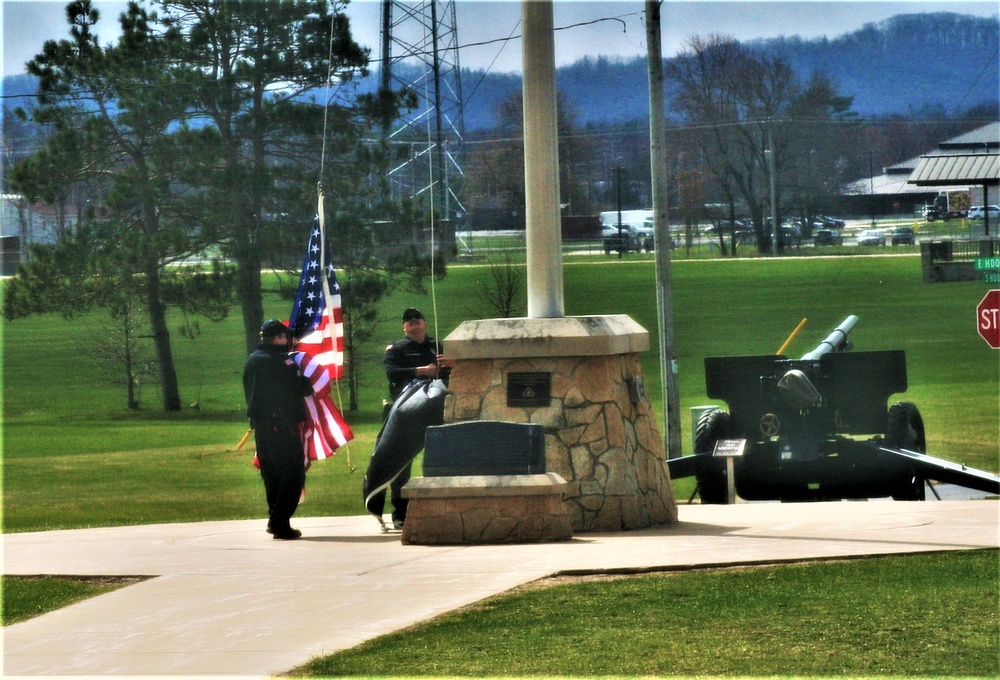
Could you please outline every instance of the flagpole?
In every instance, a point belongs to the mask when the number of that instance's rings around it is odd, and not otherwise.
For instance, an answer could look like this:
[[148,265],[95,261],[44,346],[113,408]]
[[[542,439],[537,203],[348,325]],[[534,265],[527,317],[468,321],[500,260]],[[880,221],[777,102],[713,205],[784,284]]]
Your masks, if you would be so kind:
[[[320,258],[320,275],[325,305],[329,308],[332,300],[332,295],[329,286],[329,276],[326,268],[327,264],[325,260],[326,251],[325,214],[325,197],[323,191],[322,180],[317,184],[317,218],[320,234],[319,242]],[[339,377],[330,376],[334,379],[337,395],[337,409],[343,414],[343,400],[340,388],[340,381]],[[344,445],[348,469],[352,473],[358,469],[351,462],[350,442],[348,441]],[[336,319],[331,316],[328,321],[328,329],[332,329]]]
[[331,293],[329,287],[328,275],[326,271],[325,253],[326,249],[324,195],[322,185],[322,181],[318,185],[318,203],[317,208],[320,233],[320,264],[321,282],[326,303],[328,305],[331,298]]

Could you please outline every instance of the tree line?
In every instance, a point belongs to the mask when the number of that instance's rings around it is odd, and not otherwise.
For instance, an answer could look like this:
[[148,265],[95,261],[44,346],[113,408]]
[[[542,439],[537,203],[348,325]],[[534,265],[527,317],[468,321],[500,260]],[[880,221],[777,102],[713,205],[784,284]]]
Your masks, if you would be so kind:
[[[10,186],[30,200],[72,206],[82,221],[52,245],[38,245],[5,290],[4,313],[8,319],[43,311],[73,315],[97,307],[106,308],[121,331],[123,347],[137,347],[139,336],[151,336],[166,411],[180,409],[167,309],[221,320],[235,304],[242,315],[245,350],[254,348],[263,314],[261,271],[297,262],[315,211],[318,186],[328,200],[326,214],[342,276],[351,411],[357,408],[357,356],[372,337],[379,300],[401,284],[419,288],[430,267],[412,245],[427,219],[427,205],[391,198],[387,175],[393,156],[376,132],[414,105],[413,93],[352,89],[367,73],[369,53],[351,39],[349,20],[321,0],[294,0],[278,3],[232,3],[221,0],[160,1],[152,13],[133,1],[119,19],[123,33],[115,44],[101,46],[95,29],[101,17],[88,0],[75,0],[67,6],[69,39],[48,42],[27,68],[39,83],[38,105],[22,114],[21,125],[34,125],[42,144],[9,172]],[[690,233],[706,216],[730,227],[719,231],[721,251],[735,253],[738,218],[760,251],[784,247],[781,230],[773,243],[769,221],[797,217],[804,223],[835,205],[838,188],[878,159],[881,167],[921,152],[974,121],[947,120],[934,109],[876,121],[859,119],[848,96],[821,70],[802,77],[785,56],[723,36],[693,37],[683,52],[667,63],[666,78],[672,114],[668,129],[671,216]],[[574,103],[561,92],[558,104],[561,201],[566,214],[595,215],[602,210],[650,207],[648,123],[640,120],[608,127],[581,123]],[[475,219],[492,212],[500,227],[523,226],[524,196],[521,94],[517,88],[496,103],[496,128],[470,133],[465,142],[465,202]],[[137,407],[133,386],[139,354],[124,352],[129,407]],[[201,266],[173,267],[198,257]]]
[[[806,39],[796,36],[754,40],[745,44],[764,55],[785,58],[799,78],[806,79],[815,71],[822,70],[838,89],[852,95],[858,116],[864,118],[900,115],[929,106],[943,110],[950,117],[961,115],[963,109],[991,103],[995,113],[1000,89],[1000,67],[996,58],[1000,28],[997,19],[946,12],[899,15],[837,37]],[[557,69],[557,84],[575,110],[581,125],[613,125],[647,117],[648,92],[645,57],[622,60],[597,57],[584,59]],[[488,126],[491,92],[494,86],[502,92],[509,86],[508,74],[472,74],[474,81],[480,83],[476,96],[484,102],[470,101],[466,119],[470,128],[484,122]],[[676,58],[665,59],[665,68]]]
[[[842,185],[928,151],[941,141],[996,120],[996,43],[997,21],[948,13],[923,15],[902,15],[832,40],[773,39],[744,43],[719,35],[691,38],[683,52],[665,61],[667,105],[671,216],[687,225],[706,219],[705,205],[720,206],[728,213],[714,218],[753,232],[750,242],[769,249],[768,219],[796,218],[808,230],[813,214],[839,212],[838,192]],[[644,59],[624,60],[589,58],[558,70],[562,205],[569,214],[595,214],[605,209],[650,207],[647,106]],[[493,125],[469,134],[467,202],[476,221],[496,228],[523,228],[519,96],[505,74],[498,100],[484,76],[475,94],[492,102],[490,115],[475,113],[475,121],[494,121]],[[845,73],[870,74],[879,98],[890,101],[898,113],[871,115],[872,88],[868,77],[844,79]],[[982,87],[968,88],[978,74]],[[471,101],[466,110],[481,108]]]
[[[670,178],[671,223],[683,225],[689,238],[695,225],[707,219],[728,227],[718,231],[722,253],[735,252],[738,224],[742,241],[751,241],[762,253],[784,246],[782,233],[767,226],[776,218],[779,225],[792,217],[809,226],[813,217],[835,207],[840,187],[858,172],[862,160],[867,174],[870,154],[856,160],[857,149],[871,150],[876,142],[902,138],[899,134],[877,134],[882,126],[859,120],[852,108],[852,97],[841,93],[822,70],[801,78],[785,58],[726,36],[691,37],[684,51],[666,64],[665,83],[673,114],[667,126]],[[560,96],[558,105],[561,202],[567,215],[593,215],[607,210],[649,208],[651,203],[648,126],[643,122],[612,128],[579,125],[573,105]],[[496,107],[497,127],[479,138],[472,136],[467,171],[467,202],[476,217],[498,213],[497,226],[523,227],[524,199],[520,93],[512,93]],[[905,142],[897,149],[880,148],[880,157],[906,150]],[[910,149],[921,141],[909,136]]]
[[[349,272],[342,282],[348,357],[366,338],[376,301],[399,284],[419,285],[429,265],[414,252],[387,246],[397,240],[388,228],[375,232],[368,225],[377,220],[408,231],[421,218],[419,206],[388,202],[382,185],[385,154],[369,132],[398,113],[410,96],[404,91],[351,94],[350,83],[367,69],[369,53],[352,39],[348,17],[323,0],[236,3],[219,0],[170,0],[156,3],[153,11],[131,1],[119,18],[121,36],[114,44],[101,44],[97,30],[101,15],[89,0],[75,0],[65,7],[69,38],[47,42],[26,68],[39,82],[37,105],[20,117],[38,128],[43,145],[12,168],[9,185],[31,202],[74,205],[81,219],[74,229],[63,230],[56,244],[32,246],[31,258],[5,288],[4,313],[7,319],[47,311],[72,316],[97,307],[106,309],[129,345],[144,334],[151,337],[165,411],[182,408],[167,319],[168,308],[220,320],[234,304],[241,311],[246,351],[254,349],[264,315],[261,271],[278,265],[285,254],[300,258],[316,211],[318,190],[326,197],[327,225],[339,246],[337,265]],[[132,389],[136,376],[126,360],[129,408],[138,406]],[[201,257],[200,267],[171,266]]]

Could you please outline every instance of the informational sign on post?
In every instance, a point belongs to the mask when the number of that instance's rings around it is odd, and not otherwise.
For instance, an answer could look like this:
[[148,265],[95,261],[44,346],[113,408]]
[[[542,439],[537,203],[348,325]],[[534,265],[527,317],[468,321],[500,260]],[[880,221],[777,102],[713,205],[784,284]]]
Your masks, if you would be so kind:
[[713,456],[730,458],[741,457],[745,451],[747,439],[721,439],[716,442],[713,452]]
[[721,439],[716,442],[713,452],[713,457],[721,457],[726,459],[727,486],[727,504],[734,504],[736,499],[735,484],[735,466],[734,462],[736,458],[742,457],[746,449],[747,439]]

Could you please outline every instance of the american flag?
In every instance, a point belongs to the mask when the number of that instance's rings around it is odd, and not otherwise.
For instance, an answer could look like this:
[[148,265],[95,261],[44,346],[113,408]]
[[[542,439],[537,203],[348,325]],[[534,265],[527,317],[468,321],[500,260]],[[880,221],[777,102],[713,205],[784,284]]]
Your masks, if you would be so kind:
[[302,273],[291,316],[290,327],[293,334],[298,340],[298,349],[315,357],[329,374],[329,380],[338,380],[342,377],[343,365],[343,318],[340,289],[332,262],[329,244],[323,244],[323,234],[317,219],[314,223],[303,264]]
[[310,236],[299,285],[289,325],[298,342],[293,358],[302,373],[312,383],[314,395],[305,399],[310,418],[303,429],[303,442],[307,457],[312,461],[331,457],[337,448],[353,439],[353,433],[329,395],[334,382],[340,379],[343,373],[343,318],[340,290],[336,277],[328,244],[324,244],[324,235],[317,217]]

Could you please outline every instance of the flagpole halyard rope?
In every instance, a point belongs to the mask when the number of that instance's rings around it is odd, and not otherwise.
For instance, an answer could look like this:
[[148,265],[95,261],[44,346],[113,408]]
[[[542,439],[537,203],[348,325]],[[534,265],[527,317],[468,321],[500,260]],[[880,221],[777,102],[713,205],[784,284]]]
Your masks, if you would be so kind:
[[[319,174],[320,180],[320,192],[322,192],[322,180],[325,170],[325,162],[327,138],[328,121],[329,107],[331,96],[328,96],[324,106],[323,129],[321,148],[321,154]],[[335,22],[336,12],[331,14],[330,27],[330,36],[328,46],[328,68],[326,82],[328,91],[332,88],[333,68],[333,49]]]
[[[317,217],[320,233],[320,263],[321,281],[325,304],[329,307],[332,297],[332,293],[329,287],[329,275],[327,271],[326,252],[325,199],[321,180],[317,188]],[[339,411],[343,413],[343,399],[341,389],[341,380],[338,376],[334,381],[337,397],[336,405]],[[348,441],[343,446],[349,471],[353,473],[357,469],[351,462],[350,442]],[[330,318],[330,323],[334,323],[335,319]]]
[[[327,148],[329,109],[332,94],[326,100],[324,110],[319,179],[317,185],[317,216],[320,232],[320,268],[324,299],[327,305],[330,305],[331,294],[325,260],[326,252],[325,207],[325,197],[323,187],[323,181]],[[330,15],[330,35],[328,45],[328,69],[326,83],[328,92],[333,87],[333,53],[336,11]],[[336,407],[342,414],[344,410],[340,376],[334,380],[337,397]],[[352,474],[357,468],[352,465],[351,459],[350,440],[343,445],[346,456],[347,467]],[[334,319],[330,319],[330,323],[334,323]]]
[[[436,192],[436,183],[434,171],[434,160],[437,151],[436,142],[432,137],[431,122],[431,116],[425,116],[426,123],[428,151],[430,209],[429,217],[430,223],[430,278],[431,298],[435,341],[439,343],[438,316],[436,294],[436,281],[435,272],[436,257],[435,218],[436,204],[435,200]],[[425,78],[424,85],[426,102],[430,103],[427,81]]]

